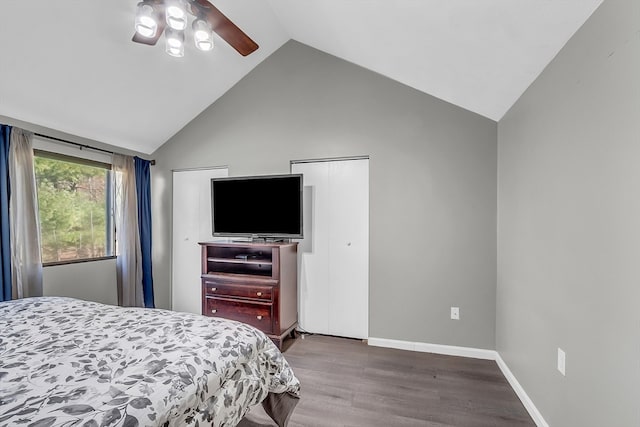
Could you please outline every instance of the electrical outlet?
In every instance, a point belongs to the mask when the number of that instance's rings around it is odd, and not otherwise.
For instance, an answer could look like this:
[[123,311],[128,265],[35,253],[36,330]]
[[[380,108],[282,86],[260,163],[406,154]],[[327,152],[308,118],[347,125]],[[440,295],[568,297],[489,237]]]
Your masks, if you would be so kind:
[[560,373],[564,376],[566,375],[565,371],[566,359],[566,355],[564,351],[562,349],[558,348],[557,363],[557,368]]
[[459,307],[451,307],[451,319],[455,320],[459,320],[460,318],[460,316]]

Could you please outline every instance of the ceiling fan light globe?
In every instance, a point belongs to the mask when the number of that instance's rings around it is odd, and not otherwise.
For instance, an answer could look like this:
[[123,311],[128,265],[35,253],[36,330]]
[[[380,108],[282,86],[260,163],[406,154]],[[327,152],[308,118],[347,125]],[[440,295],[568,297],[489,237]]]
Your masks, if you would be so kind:
[[210,33],[206,31],[201,30],[197,30],[194,34],[194,38],[196,41],[200,41],[209,40],[210,38]]
[[153,7],[143,2],[138,4],[135,22],[135,29],[137,33],[144,37],[150,38],[155,36],[158,28],[158,24],[154,16],[155,13]]
[[205,51],[209,51],[213,49],[214,45],[212,41],[208,40],[197,40],[195,41],[196,47],[200,50]]
[[193,20],[192,28],[196,37],[200,36],[205,37],[203,36],[208,36],[211,32],[211,27],[207,21],[201,18],[200,18]]
[[184,9],[177,5],[171,5],[166,8],[166,17],[167,25],[173,29],[181,31],[186,29],[187,23],[187,17],[186,13]]
[[178,19],[182,19],[186,17],[186,12],[181,6],[177,4],[172,4],[174,5],[170,5],[166,8],[166,12],[168,16],[170,16],[174,17]]
[[140,35],[147,38],[151,38],[155,36],[157,28],[148,27],[139,25],[140,26],[136,26],[136,32]]
[[178,20],[171,18],[167,17],[167,23],[169,27],[176,30],[181,31],[185,29],[186,27],[186,19],[184,20]]
[[135,29],[137,33],[144,37],[150,38],[155,36],[158,27],[156,22],[152,18],[146,17],[142,17],[137,23],[136,21]]
[[184,55],[184,47],[182,46],[178,48],[170,47],[167,45],[166,51],[170,56],[177,57],[183,57]]
[[168,38],[166,41],[166,53],[172,56],[177,57],[184,57],[184,43],[179,40],[175,39]]
[[166,51],[170,55],[176,57],[184,57],[184,32],[180,31],[175,31],[170,28],[165,29]]
[[199,18],[193,22],[194,40],[196,46],[199,50],[206,51],[213,49],[213,37],[212,33],[211,28],[208,22],[204,20]]
[[168,46],[175,49],[178,49],[183,46],[183,43],[179,40],[175,39],[171,38],[173,39],[167,39],[167,41],[166,41]]

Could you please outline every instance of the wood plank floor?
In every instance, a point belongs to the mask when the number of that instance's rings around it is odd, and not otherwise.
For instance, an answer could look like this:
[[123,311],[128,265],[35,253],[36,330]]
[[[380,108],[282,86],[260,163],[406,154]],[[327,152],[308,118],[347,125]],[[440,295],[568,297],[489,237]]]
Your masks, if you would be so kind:
[[[290,427],[335,426],[429,426],[433,427],[536,426],[500,371],[496,363],[492,361],[414,352],[368,346],[361,341],[310,334],[303,339],[287,340],[284,354],[301,383],[302,396],[289,423]],[[241,423],[240,427],[263,427],[275,425],[259,406],[254,407]]]

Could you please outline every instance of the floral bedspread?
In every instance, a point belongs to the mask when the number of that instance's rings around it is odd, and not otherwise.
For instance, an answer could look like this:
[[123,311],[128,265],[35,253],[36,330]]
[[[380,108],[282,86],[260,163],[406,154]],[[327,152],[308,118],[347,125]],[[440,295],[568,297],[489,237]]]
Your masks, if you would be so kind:
[[270,393],[285,393],[296,398],[299,392],[299,383],[282,355],[269,338],[256,329],[238,322],[164,310],[116,307],[67,298],[41,297],[0,303],[0,425],[22,425],[32,427],[65,426],[235,426],[252,405],[258,404]]

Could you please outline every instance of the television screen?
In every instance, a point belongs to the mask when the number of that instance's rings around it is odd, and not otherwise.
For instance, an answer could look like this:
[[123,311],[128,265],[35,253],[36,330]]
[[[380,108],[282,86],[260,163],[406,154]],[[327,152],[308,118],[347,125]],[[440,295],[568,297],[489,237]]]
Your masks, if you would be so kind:
[[212,206],[212,230],[214,236],[262,237],[285,238],[301,238],[303,233],[302,218],[302,193],[303,183],[301,173],[290,175],[273,175],[245,177],[215,178],[211,180]]

